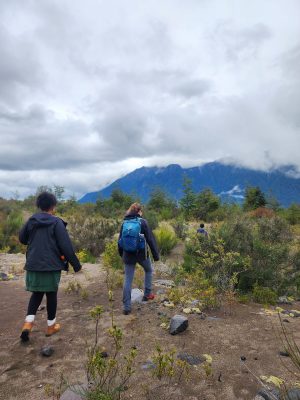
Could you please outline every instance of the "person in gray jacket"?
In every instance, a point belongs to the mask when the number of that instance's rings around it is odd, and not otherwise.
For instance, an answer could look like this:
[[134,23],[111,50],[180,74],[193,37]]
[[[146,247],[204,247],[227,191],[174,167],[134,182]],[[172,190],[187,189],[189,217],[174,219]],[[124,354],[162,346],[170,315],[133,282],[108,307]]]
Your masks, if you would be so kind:
[[43,192],[37,197],[36,204],[41,211],[31,216],[19,233],[19,239],[22,244],[27,245],[25,269],[26,271],[26,290],[32,292],[31,297],[29,301],[27,313],[20,337],[24,342],[29,340],[29,335],[32,329],[36,313],[45,293],[47,300],[48,327],[46,332],[46,336],[50,336],[60,330],[60,324],[56,323],[57,297],[57,293],[61,275],[61,271],[68,268],[68,262],[72,265],[75,272],[81,271],[81,265],[75,253],[66,228],[66,223],[61,219],[53,215],[57,201],[53,193]]

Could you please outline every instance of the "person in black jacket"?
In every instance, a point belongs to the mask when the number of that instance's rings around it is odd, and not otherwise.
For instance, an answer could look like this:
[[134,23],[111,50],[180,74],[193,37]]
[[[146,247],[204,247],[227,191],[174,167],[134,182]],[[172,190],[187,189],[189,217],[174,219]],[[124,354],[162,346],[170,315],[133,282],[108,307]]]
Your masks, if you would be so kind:
[[67,224],[61,219],[53,215],[57,201],[53,193],[43,192],[37,197],[36,204],[41,211],[31,216],[19,233],[19,239],[22,244],[27,245],[25,269],[26,271],[26,290],[32,292],[28,307],[27,313],[20,337],[22,341],[28,341],[35,317],[37,311],[45,293],[47,301],[48,326],[46,336],[50,336],[60,330],[60,324],[56,324],[57,293],[61,275],[61,271],[67,268],[68,262],[72,265],[75,272],[80,271],[82,267],[73,249],[66,227]]
[[123,223],[121,227],[118,244],[119,253],[123,260],[125,267],[125,277],[123,289],[123,313],[126,315],[130,314],[131,310],[131,289],[134,276],[136,262],[139,263],[143,268],[145,272],[144,293],[143,301],[153,300],[154,296],[151,292],[152,286],[152,273],[153,271],[148,249],[149,245],[154,261],[159,261],[159,253],[156,241],[154,236],[146,220],[142,218],[142,206],[138,203],[134,203],[129,208],[125,216],[125,220],[134,219],[139,218],[141,223],[141,234],[144,235],[146,242],[146,248],[138,250],[139,251],[133,253],[125,251],[120,245],[120,239],[122,235]]

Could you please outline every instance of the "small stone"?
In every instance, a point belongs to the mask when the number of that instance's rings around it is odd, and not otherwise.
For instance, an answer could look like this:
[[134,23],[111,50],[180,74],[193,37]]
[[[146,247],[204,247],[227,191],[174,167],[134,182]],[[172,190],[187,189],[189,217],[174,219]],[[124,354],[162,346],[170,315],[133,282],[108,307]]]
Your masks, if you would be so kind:
[[268,390],[264,388],[260,390],[258,390],[260,391],[256,394],[260,396],[265,400],[273,400],[277,399],[280,400],[280,397],[279,390],[275,389],[272,389]]
[[169,288],[174,287],[175,285],[174,281],[170,280],[159,279],[154,282],[155,287],[156,286],[161,286]]
[[283,322],[288,323],[289,323],[291,322],[287,319],[283,319]]
[[285,357],[290,357],[289,353],[286,351],[279,351],[279,355]]
[[8,281],[9,279],[8,274],[4,273],[5,272],[0,272],[0,281]]
[[86,397],[83,395],[81,396],[79,393],[85,392],[83,391],[87,389],[86,385],[75,385],[65,391],[60,398],[60,400],[82,400]]
[[42,356],[49,357],[54,353],[54,350],[52,346],[46,345],[42,347],[40,352]]
[[191,308],[184,308],[182,311],[186,314],[191,314],[192,312]]
[[280,296],[277,301],[278,304],[287,304],[289,305],[293,303],[286,297],[288,296]]
[[108,358],[108,353],[105,351],[104,351],[100,353],[100,356],[103,358]]
[[177,356],[177,358],[188,363],[190,365],[198,365],[206,361],[206,358],[202,356],[196,356],[183,352],[184,353],[179,353]]
[[182,332],[186,330],[188,326],[188,320],[185,316],[179,315],[175,315],[171,320],[170,324],[170,328],[169,332],[171,335],[175,335]]
[[151,361],[149,360],[144,364],[143,364],[141,368],[144,370],[150,369],[154,369],[155,368],[155,364]]
[[286,399],[289,400],[300,400],[300,388],[292,388],[288,390]]
[[245,362],[246,361],[246,357],[244,356],[242,356],[240,357],[241,361]]
[[175,306],[176,305],[172,302],[165,302],[162,304],[166,307],[170,308],[174,308]]

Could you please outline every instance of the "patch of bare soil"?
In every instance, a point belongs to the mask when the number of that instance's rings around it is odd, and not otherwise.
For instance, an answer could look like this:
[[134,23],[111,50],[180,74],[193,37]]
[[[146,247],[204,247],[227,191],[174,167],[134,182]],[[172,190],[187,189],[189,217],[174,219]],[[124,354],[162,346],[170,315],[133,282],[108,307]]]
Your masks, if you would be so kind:
[[[148,399],[163,399],[214,400],[253,399],[260,385],[252,374],[241,364],[240,356],[246,357],[246,364],[254,375],[276,375],[291,383],[292,377],[284,366],[278,352],[284,348],[276,334],[278,327],[277,316],[260,313],[261,307],[257,305],[235,305],[230,315],[226,314],[227,309],[208,313],[208,318],[203,320],[197,315],[189,315],[189,328],[181,334],[173,336],[159,326],[162,322],[161,312],[166,313],[170,317],[182,311],[178,309],[166,309],[160,302],[159,296],[152,302],[134,306],[132,315],[126,316],[122,315],[121,288],[115,292],[115,304],[116,324],[124,330],[124,351],[135,345],[138,350],[136,373],[127,394],[131,399],[146,399],[145,386],[150,388]],[[20,344],[19,337],[30,293],[24,290],[22,274],[17,281],[0,282],[1,311],[0,316],[0,399],[48,399],[45,387],[56,384],[61,374],[72,384],[85,382],[86,345],[93,343],[94,331],[94,324],[87,313],[93,306],[101,304],[106,311],[101,321],[100,342],[110,352],[110,342],[106,331],[110,324],[109,307],[105,282],[105,274],[100,265],[84,264],[84,272],[74,275],[64,275],[59,293],[58,320],[62,325],[61,332],[49,338],[45,338],[46,321],[47,317],[45,309],[38,312],[35,327],[28,344]],[[193,367],[192,380],[167,388],[152,377],[151,370],[145,370],[141,367],[153,354],[158,343],[165,349],[175,348],[179,352],[184,352],[194,355],[210,354],[213,359],[213,375],[204,379],[201,366]],[[66,294],[65,289],[73,279],[77,279],[88,294],[88,298],[77,293]],[[286,324],[298,342],[300,342],[300,318],[288,318],[290,322]],[[48,358],[40,356],[40,348],[49,343],[54,349],[54,354]],[[285,357],[284,362],[292,369],[290,360]],[[300,303],[292,305],[294,309],[299,309]]]

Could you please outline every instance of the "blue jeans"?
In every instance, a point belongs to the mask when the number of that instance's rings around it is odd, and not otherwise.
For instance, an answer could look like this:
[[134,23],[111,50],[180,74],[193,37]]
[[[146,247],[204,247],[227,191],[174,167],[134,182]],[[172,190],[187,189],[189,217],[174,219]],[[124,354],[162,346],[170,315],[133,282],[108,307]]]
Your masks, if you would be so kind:
[[[125,264],[125,277],[123,289],[123,307],[125,311],[131,311],[131,292],[135,269],[135,264]],[[153,271],[151,263],[150,258],[148,258],[138,263],[143,267],[145,272],[144,289],[144,295],[146,296],[151,293],[152,283],[152,273]]]

